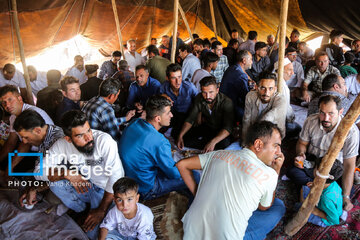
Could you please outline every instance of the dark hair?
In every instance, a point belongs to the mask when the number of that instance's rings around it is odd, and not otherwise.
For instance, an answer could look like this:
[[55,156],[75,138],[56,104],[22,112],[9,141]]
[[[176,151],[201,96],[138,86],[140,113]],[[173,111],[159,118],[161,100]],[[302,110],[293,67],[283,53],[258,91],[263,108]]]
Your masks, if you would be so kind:
[[210,51],[206,52],[203,60],[204,64],[204,67],[207,67],[212,63],[219,61],[219,59],[220,59],[218,55]]
[[330,36],[329,36],[332,42],[336,37],[338,37],[344,34],[341,30],[333,30],[330,32]]
[[289,47],[285,49],[285,55],[289,53],[290,52],[296,52],[297,50],[296,49],[292,47]]
[[218,87],[218,85],[216,81],[216,78],[213,76],[209,76],[202,78],[200,81],[200,85],[201,87],[205,87],[211,85],[216,85],[214,86]]
[[96,64],[89,64],[85,65],[86,74],[89,74],[87,75],[95,73],[98,69],[100,67]]
[[204,47],[207,46],[210,48],[211,43],[208,38],[205,38],[203,41],[203,45]]
[[[326,180],[326,184],[330,184],[335,181],[336,181],[342,176],[344,171],[343,166],[343,164],[337,159],[336,158],[331,169],[329,173],[329,175],[332,175],[333,177],[333,179],[327,178]],[[323,158],[316,158],[315,161],[315,167],[318,168],[319,168],[321,161],[322,163]]]
[[28,110],[23,111],[20,115],[16,117],[13,127],[14,127],[15,131],[20,132],[18,131],[24,130],[28,131],[33,129],[36,127],[43,127],[45,124],[45,122],[41,115],[35,111],[30,109],[26,109]]
[[87,121],[87,119],[86,114],[79,110],[71,110],[69,111],[68,111],[62,116],[61,121],[61,126],[65,135],[71,137],[72,129],[73,128],[80,126],[83,126]]
[[335,83],[336,84],[340,85],[339,78],[338,80],[338,75],[332,73],[332,74],[327,75],[323,80],[322,83],[322,91],[326,91],[333,87]]
[[127,192],[132,190],[138,193],[139,184],[133,179],[128,177],[122,177],[115,182],[113,186],[114,195],[117,194],[122,194],[127,193]]
[[10,72],[14,72],[16,70],[15,65],[11,64],[12,63],[8,63],[4,65],[3,70],[4,71]]
[[117,50],[112,52],[112,57],[121,57],[122,55],[123,54],[119,51]]
[[260,49],[265,48],[267,46],[265,42],[264,42],[258,41],[260,42],[256,42],[255,45],[255,51],[256,51]]
[[262,79],[273,79],[275,82],[275,87],[277,84],[277,78],[276,74],[269,71],[264,71],[259,74],[257,85],[258,84],[260,83]]
[[152,36],[151,41],[153,40],[157,40],[154,36],[153,38]]
[[237,62],[242,62],[244,58],[251,56],[251,53],[249,51],[245,50],[241,50],[236,54],[236,58]]
[[191,48],[188,44],[184,44],[180,46],[179,45],[179,50],[182,52],[184,52],[186,49],[187,53],[191,53]]
[[[261,122],[256,122],[249,127],[245,140],[245,144],[248,148],[249,147],[253,145],[256,139],[264,138],[267,139],[271,138],[272,134],[273,134],[274,130],[278,131],[281,136],[281,132],[277,125],[271,122],[267,121],[259,121]],[[262,141],[266,143],[266,140]]]
[[285,40],[285,45],[289,43],[289,41],[290,41],[288,37],[286,37]]
[[122,86],[121,82],[117,79],[108,78],[104,80],[103,80],[100,85],[99,88],[99,95],[102,97],[107,97],[111,94],[112,94],[116,95],[121,88]]
[[195,33],[192,34],[193,38],[194,39],[200,38],[199,37],[199,35]]
[[321,103],[322,103],[326,104],[332,101],[336,103],[336,108],[338,111],[342,109],[342,104],[341,100],[338,96],[332,95],[325,95],[320,97],[318,102],[318,106],[319,108]]
[[79,80],[76,78],[72,76],[66,76],[60,80],[60,86],[62,90],[66,92],[67,90],[67,85],[75,83],[79,83]]
[[228,43],[227,47],[232,47],[236,44],[240,42],[236,39],[230,39],[230,41]]
[[147,101],[145,106],[146,114],[146,119],[147,121],[152,120],[157,116],[162,114],[165,110],[165,107],[170,106],[172,105],[171,101],[167,98],[161,95],[153,95],[155,96],[151,96]]
[[211,39],[210,37],[210,42],[214,40],[215,41],[217,41],[217,38],[216,37],[212,37]]
[[156,56],[159,55],[159,52],[158,48],[154,45],[149,45],[146,49],[148,53],[148,54],[152,53],[156,55]]
[[219,41],[214,41],[211,46],[212,47],[210,48],[215,50],[217,47],[217,46],[221,45],[220,46],[223,44]]
[[322,56],[327,56],[328,58],[328,54],[324,51],[320,51],[322,50],[318,51],[315,55],[315,60],[317,60]]
[[48,85],[58,85],[61,78],[61,72],[59,70],[51,69],[53,70],[49,70],[46,75]]
[[118,61],[117,65],[118,69],[123,70],[127,70],[128,66],[128,64],[126,60],[121,60],[119,61]]
[[139,70],[143,69],[148,73],[149,72],[148,68],[144,65],[141,64],[141,65],[136,66],[135,71],[136,72]]
[[297,36],[300,36],[300,32],[296,29],[293,29],[293,31],[291,33]]
[[230,32],[232,33],[239,32],[235,29],[234,29]]
[[0,88],[0,97],[2,97],[9,92],[10,92],[17,96],[21,96],[20,95],[19,91],[17,87],[13,85],[6,85]]
[[345,59],[345,63],[348,64],[350,64],[348,63],[352,64],[355,58],[355,56],[351,51],[350,53],[349,51],[344,54]]
[[248,34],[248,38],[249,40],[253,40],[257,38],[258,35],[256,31],[249,31]]
[[173,64],[168,65],[166,69],[166,75],[169,79],[170,77],[170,73],[180,71],[182,71],[182,69],[180,65],[176,63],[171,63]]
[[199,45],[203,46],[204,44],[202,39],[198,38],[199,39],[195,39],[193,43],[193,45]]

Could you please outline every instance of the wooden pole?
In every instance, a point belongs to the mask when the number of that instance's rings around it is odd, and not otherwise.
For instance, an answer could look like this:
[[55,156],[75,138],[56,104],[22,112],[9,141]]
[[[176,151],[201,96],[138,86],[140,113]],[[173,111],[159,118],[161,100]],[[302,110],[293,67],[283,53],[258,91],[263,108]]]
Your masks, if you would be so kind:
[[115,21],[116,25],[117,33],[119,41],[120,49],[121,52],[123,57],[124,57],[124,53],[122,37],[121,32],[119,19],[117,11],[117,8],[115,0],[112,0],[112,7],[114,14]]
[[[351,106],[347,113],[340,123],[338,127],[332,140],[331,144],[327,153],[324,157],[320,165],[318,170],[321,175],[328,175],[336,158],[343,146],[347,135],[356,119],[357,119],[360,113],[360,94],[355,100]],[[296,216],[285,226],[285,233],[291,236],[297,233],[299,229],[303,227],[307,221],[314,207],[318,202],[321,195],[326,180],[316,176],[314,180],[314,184],[308,196],[305,200]]]
[[34,105],[34,103],[32,95],[32,89],[30,84],[30,80],[26,64],[24,51],[22,39],[20,34],[20,30],[18,18],[17,9],[17,5],[16,0],[12,0],[13,19],[17,38],[20,52],[20,56],[24,72],[24,76],[26,85],[27,95],[27,102],[32,105]]
[[283,76],[284,67],[283,64],[284,63],[285,47],[286,29],[288,10],[288,6],[289,0],[283,0],[281,1],[280,24],[280,34],[279,43],[278,72],[278,92],[282,93],[282,87],[284,83]]
[[174,19],[173,36],[172,42],[171,57],[171,62],[174,63],[175,63],[176,48],[177,38],[178,19],[179,3],[179,1],[178,0],[174,0]]
[[216,22],[215,17],[213,4],[213,0],[209,0],[210,9],[212,21],[213,28],[214,30],[216,40],[217,38]]
[[190,27],[186,18],[186,16],[179,2],[179,10],[183,20],[184,20],[185,25],[189,34],[189,36],[192,42],[194,41]]

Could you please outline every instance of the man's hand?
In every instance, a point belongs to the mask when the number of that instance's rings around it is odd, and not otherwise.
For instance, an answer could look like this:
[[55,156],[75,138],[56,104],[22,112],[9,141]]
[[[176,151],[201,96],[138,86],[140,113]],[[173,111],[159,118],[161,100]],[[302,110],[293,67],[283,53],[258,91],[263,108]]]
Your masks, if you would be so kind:
[[135,115],[136,111],[135,110],[131,110],[129,111],[128,111],[125,117],[127,122],[130,121],[131,118]]
[[96,226],[97,225],[102,221],[105,216],[105,211],[104,211],[100,209],[93,209],[91,210],[90,210],[89,214],[85,220],[83,227],[84,231],[87,232],[93,230]]
[[205,153],[209,152],[214,151],[216,143],[215,143],[212,141],[210,141],[210,142],[206,144],[203,150],[204,154]]
[[299,155],[295,157],[294,162],[295,167],[302,169],[304,169],[303,165],[304,163],[304,159],[305,161],[306,157],[304,153],[300,153]]
[[280,153],[275,159],[272,163],[271,167],[278,173],[279,176],[281,168],[284,162],[284,160],[285,158],[283,153]]
[[135,102],[137,103],[134,103],[135,108],[136,106],[136,111],[140,113],[141,112],[143,111],[143,105],[139,102]]
[[343,197],[343,208],[345,211],[349,211],[354,207],[349,198],[345,197]]
[[179,135],[177,142],[177,146],[181,151],[184,147],[184,142],[182,137],[180,136]]
[[302,97],[304,101],[309,102],[310,102],[310,98],[309,94],[307,90],[304,90],[302,94],[303,96]]
[[38,201],[36,199],[37,190],[35,189],[31,189],[31,188],[27,190],[19,199],[19,205],[20,203],[21,207],[25,207],[24,206],[23,200],[26,199],[28,205],[35,205]]
[[69,174],[64,178],[67,179],[75,189],[77,192],[78,193],[83,193],[88,192],[88,187],[91,188],[91,187],[90,183],[86,180],[80,175],[72,176]]

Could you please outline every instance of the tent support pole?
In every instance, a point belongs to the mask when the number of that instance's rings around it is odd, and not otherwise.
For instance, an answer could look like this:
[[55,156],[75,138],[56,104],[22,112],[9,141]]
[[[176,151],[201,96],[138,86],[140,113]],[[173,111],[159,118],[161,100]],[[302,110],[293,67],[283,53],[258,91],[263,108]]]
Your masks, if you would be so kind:
[[217,38],[216,22],[215,17],[213,4],[213,0],[209,0],[210,9],[212,21],[213,28],[214,30],[216,40]]
[[279,51],[278,70],[278,84],[277,88],[280,93],[282,92],[282,87],[284,83],[283,76],[284,67],[283,67],[285,51],[285,47],[286,29],[288,10],[288,6],[289,0],[283,0],[281,1],[280,24],[280,31],[279,37],[280,35],[279,42]]
[[112,7],[114,14],[115,21],[116,25],[117,32],[119,41],[120,49],[121,52],[123,57],[124,57],[124,53],[122,37],[121,32],[119,19],[117,11],[117,8],[115,0],[112,0]]
[[[356,119],[360,113],[360,94],[353,103],[345,116],[341,121],[335,133],[328,151],[325,156],[324,156],[318,169],[319,173],[326,176],[328,175],[338,154],[342,148],[347,135]],[[317,204],[321,195],[326,179],[315,176],[314,183],[308,196],[305,200],[296,216],[285,226],[285,233],[292,236],[298,232],[305,224],[314,208],[315,204]]]
[[189,34],[189,36],[192,42],[193,42],[194,39],[193,38],[190,27],[187,20],[184,12],[179,2],[179,10],[182,18],[184,22],[186,27]]
[[34,105],[34,103],[32,95],[32,89],[30,84],[30,80],[29,76],[25,59],[24,49],[22,39],[20,34],[19,19],[18,21],[17,5],[16,0],[12,0],[13,19],[16,32],[20,53],[21,60],[24,72],[24,76],[26,85],[27,95],[26,94],[27,99],[26,99],[29,104]]
[[174,19],[173,34],[172,44],[171,55],[171,63],[175,63],[176,47],[177,42],[177,38],[178,20],[179,2],[179,0],[174,0],[174,12],[173,10],[174,15]]

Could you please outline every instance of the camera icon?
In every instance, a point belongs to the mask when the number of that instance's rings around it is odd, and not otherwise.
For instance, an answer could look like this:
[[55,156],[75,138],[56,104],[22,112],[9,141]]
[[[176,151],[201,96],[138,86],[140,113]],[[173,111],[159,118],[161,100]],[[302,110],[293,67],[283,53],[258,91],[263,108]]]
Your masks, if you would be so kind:
[[[8,164],[9,168],[8,173],[9,176],[42,176],[43,174],[43,167],[42,169],[43,163],[43,153],[18,153],[18,151],[16,150],[12,153],[8,153]],[[11,168],[12,164],[12,158],[16,156],[20,156],[27,157],[25,156],[37,157],[39,158],[40,170],[41,171],[36,173],[34,172],[12,172]]]

